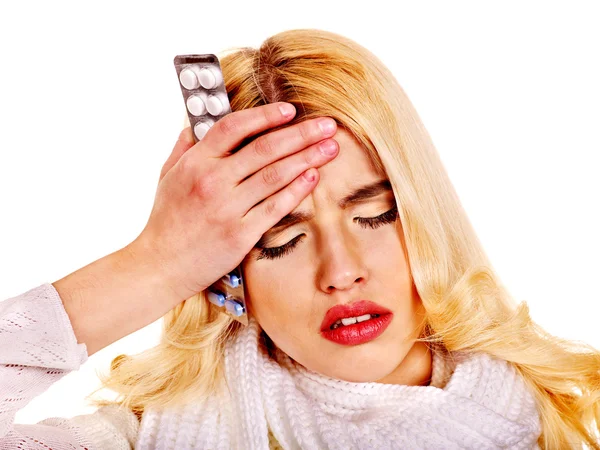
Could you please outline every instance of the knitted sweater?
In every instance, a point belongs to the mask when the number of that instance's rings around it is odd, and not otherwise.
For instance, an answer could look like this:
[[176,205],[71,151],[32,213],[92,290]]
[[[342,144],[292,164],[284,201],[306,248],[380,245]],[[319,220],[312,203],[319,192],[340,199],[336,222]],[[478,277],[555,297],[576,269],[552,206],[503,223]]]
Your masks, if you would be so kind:
[[78,344],[69,318],[59,295],[52,284],[46,283],[17,296],[0,302],[0,450],[16,449],[31,450],[36,449],[71,450],[75,449],[102,450],[106,449],[123,450],[134,448],[140,424],[132,412],[108,406],[99,409],[93,413],[69,418],[51,417],[35,424],[13,424],[16,412],[26,406],[31,400],[44,392],[53,384],[72,371],[77,370],[88,358],[86,344]]
[[[76,370],[88,359],[86,344],[78,344],[67,314],[58,293],[50,283],[45,283],[20,295],[0,302],[0,450],[17,449],[30,450],[34,449],[59,450],[86,449],[90,450],[148,448],[164,449],[156,438],[164,421],[158,420],[155,412],[144,413],[141,427],[135,415],[131,412],[111,406],[102,407],[93,413],[67,418],[49,418],[35,424],[14,424],[15,413],[69,372]],[[511,417],[525,417],[525,431],[529,444],[518,448],[538,448],[535,442],[541,430],[538,416],[532,412],[531,398],[510,398]],[[440,354],[434,353],[432,380],[430,386],[445,390],[456,368],[452,358],[445,358]],[[192,435],[199,432],[200,425],[190,418],[176,425]],[[514,371],[506,370],[504,376],[512,382],[515,375]],[[269,429],[269,447],[277,446]],[[154,446],[148,446],[147,442],[155,442]],[[490,361],[488,356],[480,361]],[[170,446],[183,449],[191,447]],[[474,398],[480,394],[472,393]],[[488,386],[481,387],[489,390]]]

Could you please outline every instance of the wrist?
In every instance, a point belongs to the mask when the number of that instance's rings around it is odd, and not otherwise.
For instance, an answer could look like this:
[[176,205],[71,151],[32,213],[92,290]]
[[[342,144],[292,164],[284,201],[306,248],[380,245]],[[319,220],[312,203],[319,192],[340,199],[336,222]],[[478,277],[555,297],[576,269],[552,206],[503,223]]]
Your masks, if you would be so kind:
[[183,300],[172,289],[155,261],[137,245],[127,246],[97,260],[53,283],[60,296],[73,327],[78,342],[86,344],[89,356],[116,341],[148,325],[161,317]]
[[150,282],[154,286],[164,292],[165,297],[172,302],[174,307],[181,302],[191,297],[203,289],[194,290],[189,288],[182,278],[181,270],[175,267],[173,260],[173,256],[168,255],[158,249],[154,240],[142,234],[129,244],[120,250],[124,259],[138,268]]

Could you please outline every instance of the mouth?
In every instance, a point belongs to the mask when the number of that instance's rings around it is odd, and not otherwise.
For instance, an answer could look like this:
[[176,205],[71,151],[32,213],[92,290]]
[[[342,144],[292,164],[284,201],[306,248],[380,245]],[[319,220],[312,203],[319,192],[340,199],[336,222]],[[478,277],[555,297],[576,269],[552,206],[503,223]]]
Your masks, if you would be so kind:
[[321,325],[321,335],[325,338],[336,343],[343,345],[356,345],[368,342],[373,340],[382,334],[389,325],[393,317],[393,313],[388,309],[368,300],[362,300],[346,305],[338,305],[332,308],[327,312]]

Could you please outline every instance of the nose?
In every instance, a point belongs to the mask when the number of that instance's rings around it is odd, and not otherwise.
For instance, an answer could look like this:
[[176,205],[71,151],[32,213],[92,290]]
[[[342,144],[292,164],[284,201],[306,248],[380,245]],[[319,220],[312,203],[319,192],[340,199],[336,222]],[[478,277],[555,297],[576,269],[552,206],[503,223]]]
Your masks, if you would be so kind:
[[331,293],[337,290],[348,290],[359,286],[367,281],[368,273],[361,250],[355,240],[349,236],[344,236],[340,233],[330,233],[322,238],[319,252],[320,264],[319,268],[318,281],[321,290],[326,293]]

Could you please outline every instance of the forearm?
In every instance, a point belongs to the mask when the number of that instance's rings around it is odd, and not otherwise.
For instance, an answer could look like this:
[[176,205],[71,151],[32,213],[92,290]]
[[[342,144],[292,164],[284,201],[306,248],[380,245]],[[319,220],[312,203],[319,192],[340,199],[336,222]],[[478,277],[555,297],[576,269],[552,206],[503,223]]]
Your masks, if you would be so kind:
[[52,283],[60,296],[73,327],[78,343],[85,343],[90,356],[101,349],[157,320],[182,301],[170,288],[165,275],[158,265],[150,258],[145,258],[140,250],[132,246],[127,246],[102,258]]

